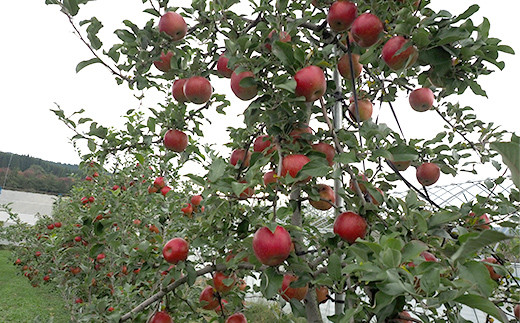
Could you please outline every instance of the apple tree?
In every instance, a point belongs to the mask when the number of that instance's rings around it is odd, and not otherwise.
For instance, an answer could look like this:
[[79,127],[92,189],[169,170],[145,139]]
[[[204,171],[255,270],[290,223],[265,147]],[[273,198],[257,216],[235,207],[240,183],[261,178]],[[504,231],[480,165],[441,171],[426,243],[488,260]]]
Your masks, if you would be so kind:
[[[468,322],[460,315],[463,304],[507,323],[518,298],[519,283],[512,273],[510,260],[495,245],[511,237],[494,228],[517,226],[520,197],[519,136],[478,119],[473,108],[459,104],[456,96],[468,91],[485,96],[477,78],[505,68],[498,55],[514,51],[489,35],[490,21],[475,25],[471,17],[480,8],[474,4],[461,14],[432,10],[426,0],[322,1],[251,1],[213,0],[179,4],[164,0],[141,1],[146,23],[140,25],[124,19],[114,44],[104,43],[98,34],[104,25],[97,17],[82,17],[82,8],[90,5],[88,0],[46,0],[61,9],[94,57],[77,64],[77,72],[93,63],[105,66],[116,82],[138,93],[140,100],[159,90],[165,99],[146,110],[127,110],[124,130],[101,125],[79,112],[68,115],[61,107],[53,111],[74,133],[73,141],[88,148],[81,163],[91,179],[79,181],[69,198],[58,202],[51,219],[41,219],[33,229],[21,229],[19,266],[32,266],[31,279],[37,263],[51,273],[49,280],[63,288],[75,319],[89,321],[158,321],[167,314],[177,321],[243,322],[249,303],[243,299],[251,293],[291,306],[292,315],[310,322],[323,322],[321,302],[334,302],[336,312],[327,318],[333,322]],[[441,178],[464,172],[476,173],[480,167],[496,169],[500,174],[486,182],[491,188],[501,184],[509,173],[516,186],[507,194],[482,195],[463,205],[441,205],[428,195],[428,187]],[[234,106],[242,106],[243,126],[228,127],[230,155],[215,147],[201,145],[199,139],[217,136],[208,125],[208,113],[217,111],[224,121]],[[406,113],[426,124],[434,117],[446,124],[434,137],[406,138],[399,123]],[[63,233],[45,227],[57,221],[64,222]],[[373,110],[388,111],[389,120],[376,118]],[[408,187],[406,196],[393,195],[398,187]],[[416,167],[416,178],[405,175],[407,167]],[[248,287],[243,281],[248,277],[256,278]]]

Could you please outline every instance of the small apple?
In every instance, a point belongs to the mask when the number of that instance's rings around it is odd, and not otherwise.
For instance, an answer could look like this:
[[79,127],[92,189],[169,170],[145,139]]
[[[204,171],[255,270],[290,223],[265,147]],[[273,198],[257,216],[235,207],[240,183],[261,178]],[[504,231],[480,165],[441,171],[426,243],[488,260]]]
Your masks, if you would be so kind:
[[236,166],[239,161],[242,163],[245,168],[249,167],[250,160],[251,156],[251,152],[247,151],[247,155],[244,149],[237,149],[232,152],[230,159],[230,164],[234,166]]
[[[369,202],[374,204],[374,205],[378,206],[380,205],[380,201],[373,196],[372,194],[368,193],[368,200]],[[384,193],[381,189],[377,188],[375,189],[380,193],[384,200]]]
[[334,165],[333,159],[336,153],[334,148],[332,145],[322,142],[315,144],[312,145],[312,149],[316,151],[320,152],[324,154],[330,166]]
[[385,43],[382,50],[382,57],[384,61],[389,67],[391,69],[395,71],[412,66],[416,61],[418,57],[418,52],[415,46],[411,45],[404,50],[401,49],[410,42],[402,36],[394,36]]
[[283,299],[287,301],[294,298],[300,301],[304,299],[308,291],[308,285],[301,287],[296,288],[294,287],[290,287],[291,283],[298,280],[298,277],[291,274],[285,274],[283,279],[282,286],[279,292]]
[[258,90],[256,84],[249,86],[245,87],[240,85],[241,81],[246,78],[254,78],[254,74],[249,71],[245,71],[238,74],[238,75],[234,72],[232,73],[231,78],[231,88],[233,92],[236,96],[242,100],[246,101],[252,99],[257,95]]
[[36,253],[35,251],[35,256],[38,257],[40,257],[42,253],[38,251]]
[[188,139],[187,135],[183,132],[179,130],[175,129],[170,129],[165,133],[164,138],[164,144],[165,148],[172,150],[176,152],[183,152],[186,148],[188,144]]
[[53,230],[55,226],[53,225],[55,224],[51,224],[47,225],[47,227],[48,230]]
[[318,304],[321,304],[327,301],[329,292],[327,287],[325,286],[319,286],[321,287],[316,287],[316,291],[317,299]]
[[333,229],[334,233],[340,236],[344,240],[352,244],[359,238],[363,239],[365,237],[367,229],[367,224],[365,220],[359,215],[353,212],[348,211],[341,214],[337,217],[334,223]]
[[243,313],[236,313],[230,316],[229,316],[225,322],[226,323],[247,323],[247,320]]
[[162,188],[161,189],[160,191],[163,196],[166,196],[167,194],[171,189],[169,186],[166,186]]
[[148,188],[148,193],[151,194],[156,193],[160,190],[155,186],[150,185]]
[[18,258],[17,260],[16,258],[15,265],[20,265],[21,264],[21,260]]
[[153,63],[155,67],[159,70],[163,72],[167,72],[170,71],[171,67],[171,59],[173,56],[173,54],[170,50],[166,53],[162,52],[158,61],[154,61]]
[[270,52],[272,49],[273,36],[275,35],[277,36],[277,40],[281,42],[286,43],[291,41],[291,37],[289,33],[282,31],[279,32],[273,29],[268,35],[265,45],[265,46]]
[[115,191],[116,191],[120,188],[119,185],[113,185],[112,190]]
[[520,304],[516,304],[514,307],[514,315],[518,321],[519,319],[520,321]]
[[180,261],[183,261],[187,259],[189,249],[189,245],[187,241],[182,238],[173,238],[167,242],[163,248],[162,252],[164,257],[167,262],[172,264],[176,264]]
[[438,259],[431,253],[427,251],[422,251],[420,255],[424,258],[426,262],[438,262]]
[[189,101],[185,95],[184,92],[184,86],[185,84],[188,79],[182,78],[184,79],[179,79],[175,80],[172,86],[172,95],[176,101],[180,102],[185,102]]
[[[213,285],[215,290],[220,293],[225,293],[231,290],[235,284],[237,278],[232,275],[233,276],[228,276],[221,272],[216,272],[213,276]],[[227,279],[231,279],[233,280],[230,284],[226,285],[223,281]]]
[[160,312],[157,312],[152,316],[148,322],[149,323],[173,323],[173,321],[169,314],[167,312],[163,311],[158,311]]
[[89,198],[88,196],[88,201],[89,203],[93,203],[95,200],[96,199],[92,196],[90,196]]
[[193,213],[193,209],[192,205],[188,203],[185,207],[181,208],[181,211],[185,214],[183,215],[189,216]]
[[103,253],[101,253],[97,255],[96,259],[98,262],[101,261],[106,258],[106,255]]
[[329,11],[327,17],[327,21],[331,29],[337,32],[341,32],[345,31],[350,27],[357,16],[357,8],[356,4],[349,1],[340,0],[335,2],[330,6]]
[[50,276],[49,275],[45,275],[43,278],[44,281],[49,281],[50,280]]
[[320,200],[316,201],[315,200],[311,200],[309,201],[311,205],[315,208],[319,210],[327,210],[331,208],[335,202],[335,193],[333,189],[329,186],[324,184],[318,184],[318,191],[320,196]]
[[207,103],[211,97],[212,93],[212,88],[211,84],[207,78],[200,76],[193,76],[188,79],[185,83],[183,89],[184,94],[188,100],[193,103],[201,105]]
[[352,24],[351,30],[352,36],[354,40],[360,47],[367,48],[373,45],[378,42],[380,36],[383,31],[383,24],[378,17],[370,13],[364,13],[357,17]]
[[73,267],[71,268],[70,269],[71,273],[74,275],[76,275],[80,273],[81,272],[81,268],[79,267]]
[[373,111],[373,105],[371,101],[369,100],[358,100],[359,120],[358,120],[356,112],[356,107],[354,102],[351,103],[348,109],[350,118],[355,122],[362,122],[366,121],[370,119]]
[[493,267],[493,266],[488,265],[485,263],[496,264],[497,264],[497,259],[493,257],[488,257],[482,260],[482,261],[488,270],[490,275],[491,279],[496,280],[502,278],[502,275],[496,273]]
[[278,225],[273,233],[271,232],[268,227],[263,227],[257,230],[253,238],[252,244],[255,255],[261,263],[270,266],[275,266],[283,263],[290,253],[291,249],[291,236],[284,227]]
[[409,98],[409,102],[411,106],[415,111],[422,112],[426,111],[432,108],[434,101],[434,95],[431,89],[427,88],[421,88],[411,91]]
[[149,231],[159,234],[160,232],[160,231],[157,226],[153,225],[150,225],[149,227]]
[[294,78],[297,84],[295,91],[296,96],[304,96],[307,103],[308,102],[313,102],[317,100],[322,97],[326,90],[326,80],[325,75],[322,69],[317,66],[311,65],[299,70],[295,75]]
[[[340,74],[346,79],[350,81],[352,77],[350,66],[350,63],[348,54],[344,54],[339,60],[337,64],[337,67]],[[363,69],[363,65],[359,63],[360,55],[356,54],[351,55],[352,59],[352,63],[354,70],[354,78],[358,78],[360,76],[361,72]]]
[[154,180],[153,185],[155,187],[159,189],[164,187],[166,186],[165,182],[164,177],[160,177],[162,176],[158,177]]
[[94,179],[90,176],[86,176],[85,179],[87,181],[91,181]]
[[416,176],[419,183],[424,186],[429,186],[435,183],[436,183],[440,176],[440,170],[439,166],[433,163],[423,163],[417,168],[416,172]]
[[192,196],[190,201],[193,206],[196,206],[200,205],[203,199],[201,195],[196,195]]
[[264,154],[269,154],[275,151],[275,148],[273,147],[270,149],[267,148],[272,147],[271,136],[266,135],[262,135],[254,139],[253,146],[253,151],[255,152],[259,152],[261,153],[268,149]]
[[265,173],[263,177],[263,182],[265,186],[268,186],[269,184],[276,183],[277,179],[276,172],[274,171],[268,171],[270,172]]
[[76,298],[75,301],[76,304],[80,304],[84,302],[83,301],[81,298]]
[[203,305],[202,308],[208,310],[212,310],[218,307],[219,305],[219,300],[215,297],[214,292],[214,288],[211,286],[207,286],[201,293],[199,298],[199,302]]
[[159,21],[158,28],[159,32],[163,32],[171,36],[174,41],[181,40],[186,35],[187,31],[187,26],[185,21],[183,17],[179,14],[175,12],[170,11],[162,15]]
[[226,78],[231,78],[232,72],[234,71],[227,67],[229,59],[226,56],[225,58],[225,54],[221,54],[217,62],[217,70],[221,76],[225,77]]
[[304,165],[311,161],[310,160],[307,156],[300,154],[294,154],[286,156],[285,156],[282,161],[282,171],[281,175],[285,177],[288,172],[291,177],[295,178]]
[[[484,214],[480,216],[478,220],[476,220],[475,226],[477,229],[486,230],[490,229],[491,227],[489,226],[490,220],[487,214]],[[473,212],[472,212],[468,215],[471,217],[475,217],[475,213]]]
[[289,133],[289,136],[293,139],[293,143],[294,143],[298,140],[302,140],[302,134],[313,134],[313,132],[312,128],[305,124],[301,125],[294,125],[295,128]]

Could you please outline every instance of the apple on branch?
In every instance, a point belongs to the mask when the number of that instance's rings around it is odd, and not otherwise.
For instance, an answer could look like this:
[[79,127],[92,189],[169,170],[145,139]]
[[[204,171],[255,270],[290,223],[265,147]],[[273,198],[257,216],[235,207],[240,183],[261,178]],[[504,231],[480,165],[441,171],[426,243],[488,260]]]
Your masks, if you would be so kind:
[[151,323],[173,323],[173,321],[169,314],[165,311],[160,311],[158,312],[157,312],[152,316],[148,322]]
[[230,82],[233,93],[240,99],[245,101],[250,100],[256,96],[258,91],[256,83],[248,86],[244,86],[240,84],[242,80],[249,78],[254,78],[254,74],[249,71],[245,71],[238,74],[234,72],[232,73]]
[[164,140],[164,144],[165,148],[172,150],[176,152],[183,152],[186,148],[188,144],[188,139],[187,135],[183,132],[179,130],[175,129],[170,129],[165,133]]
[[[415,46],[409,44],[409,40],[407,40],[402,36],[394,36],[385,43],[382,50],[382,57],[385,62],[389,67],[391,69],[395,71],[412,66],[416,61],[418,57],[418,52]],[[404,46],[408,46],[407,48],[403,50]]]
[[327,21],[331,29],[337,32],[341,32],[345,31],[350,27],[357,16],[357,8],[356,4],[349,1],[342,0],[334,2],[330,7],[327,16]]
[[263,227],[257,230],[253,238],[253,249],[256,257],[261,263],[270,266],[276,266],[284,262],[291,252],[291,245],[292,243],[290,235],[284,227],[278,225],[273,233],[268,227]]
[[437,182],[440,176],[440,170],[439,166],[433,163],[423,163],[417,168],[416,172],[416,176],[419,183],[424,186],[428,186],[432,185]]
[[229,316],[225,323],[247,323],[247,320],[244,314],[240,313],[236,313],[230,316]]
[[304,299],[308,291],[308,285],[301,287],[290,287],[290,284],[298,280],[297,276],[290,274],[285,274],[283,279],[282,286],[279,292],[283,299],[290,302],[290,299],[296,299],[300,301]]
[[270,51],[272,50],[273,37],[276,37],[278,41],[285,43],[290,42],[291,38],[290,34],[284,31],[279,32],[273,29],[268,35],[265,45],[266,49]]
[[431,89],[427,88],[420,88],[414,90],[410,93],[409,100],[411,106],[415,111],[422,112],[429,110],[433,107],[434,100],[435,98],[433,93]]
[[321,142],[320,143],[314,144],[312,145],[312,149],[318,152],[320,152],[324,154],[330,166],[333,166],[334,162],[333,161],[334,155],[335,157],[336,152],[333,146],[327,143]]
[[155,67],[159,70],[163,72],[167,72],[170,71],[171,67],[170,63],[172,58],[173,54],[170,50],[166,53],[162,52],[158,61],[154,61],[153,63]]
[[170,11],[162,15],[159,21],[158,28],[160,33],[166,33],[175,41],[181,40],[186,35],[187,31],[187,26],[185,21],[183,17],[179,14],[175,12]]
[[320,67],[313,65],[304,68],[300,70],[295,74],[294,78],[296,82],[296,87],[295,92],[296,96],[304,96],[306,102],[314,102],[322,97],[326,90],[326,80],[325,75],[323,71]]
[[185,96],[184,91],[184,85],[188,79],[182,78],[184,79],[181,79],[175,80],[172,86],[172,95],[176,101],[180,102],[180,103],[189,101],[187,97]]
[[189,250],[189,245],[187,241],[182,238],[173,238],[166,243],[162,251],[164,258],[167,262],[172,264],[176,264],[180,261],[185,261],[187,258]]
[[319,210],[328,210],[334,205],[335,201],[335,193],[333,189],[329,186],[325,184],[318,184],[318,190],[320,198],[320,200],[310,200],[309,203],[315,208]]
[[201,76],[193,76],[188,79],[185,83],[183,89],[184,94],[188,101],[199,105],[204,104],[210,100],[212,93],[212,87],[208,79]]
[[[371,101],[370,100],[366,100],[362,99],[364,100],[358,100],[359,120],[357,117],[355,102],[352,102],[348,108],[350,118],[355,122],[362,122],[366,121],[370,119],[373,111],[373,105]],[[350,101],[353,101],[352,97]]]
[[231,78],[231,76],[233,72],[228,66],[229,59],[226,57],[225,56],[224,52],[223,54],[221,54],[217,62],[217,70],[221,76],[225,77],[226,78]]
[[356,213],[348,211],[341,214],[337,217],[334,223],[333,229],[334,233],[341,237],[344,240],[352,244],[359,238],[363,239],[365,237],[367,229],[367,223],[361,216]]
[[[337,66],[339,72],[345,79],[350,81],[352,77],[352,73],[351,72],[349,56],[348,54],[344,54],[338,61]],[[358,78],[363,70],[363,66],[360,62],[359,64],[360,55],[358,54],[351,54],[352,59],[352,63],[354,70],[354,78]]]
[[249,151],[246,152],[244,149],[237,149],[232,152],[230,159],[230,164],[234,166],[236,166],[239,162],[242,163],[245,168],[249,167],[250,160],[251,156],[251,152]]
[[376,16],[370,13],[364,13],[357,17],[352,24],[351,29],[352,36],[354,40],[360,47],[367,48],[373,45],[379,41],[380,36],[383,31],[383,24],[380,19]]

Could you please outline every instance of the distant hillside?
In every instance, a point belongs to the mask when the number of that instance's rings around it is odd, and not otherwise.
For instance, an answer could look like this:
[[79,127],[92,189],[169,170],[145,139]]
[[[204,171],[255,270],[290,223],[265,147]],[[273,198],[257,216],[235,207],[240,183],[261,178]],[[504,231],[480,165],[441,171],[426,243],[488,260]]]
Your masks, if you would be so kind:
[[[11,153],[0,152],[0,186],[6,189],[17,190],[32,192],[58,194],[67,194],[70,190],[74,181],[73,176],[80,171],[77,165],[64,164],[47,161],[41,159],[23,155],[12,154],[11,160]],[[4,179],[6,181],[4,186]]]

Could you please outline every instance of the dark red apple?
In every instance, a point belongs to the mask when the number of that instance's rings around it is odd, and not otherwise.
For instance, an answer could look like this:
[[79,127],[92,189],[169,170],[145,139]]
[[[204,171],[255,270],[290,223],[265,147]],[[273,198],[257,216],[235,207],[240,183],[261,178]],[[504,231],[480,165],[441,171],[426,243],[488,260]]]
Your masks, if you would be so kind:
[[[340,74],[346,79],[350,81],[352,76],[352,75],[350,67],[350,63],[348,54],[344,54],[340,59],[337,64],[337,67]],[[360,55],[356,54],[352,54],[352,63],[354,70],[354,78],[358,78],[360,76],[361,72],[363,69],[363,65],[359,63]]]
[[221,76],[225,77],[226,78],[231,78],[232,72],[234,71],[227,67],[229,59],[226,56],[225,58],[225,54],[221,54],[217,62],[217,70]]
[[416,61],[418,57],[418,52],[414,45],[409,45],[406,49],[401,51],[403,47],[408,45],[409,41],[402,36],[394,36],[385,43],[382,50],[382,57],[385,62],[389,67],[391,69],[396,71],[405,68],[412,66]]
[[172,150],[176,152],[183,152],[186,148],[188,144],[188,139],[187,135],[183,132],[179,130],[175,129],[170,129],[165,133],[164,140],[164,144],[165,148]]
[[275,266],[283,263],[290,253],[291,249],[291,236],[284,227],[278,225],[273,233],[266,226],[258,229],[253,238],[252,244],[255,255],[261,263],[270,266]]
[[200,205],[203,199],[201,195],[195,195],[191,197],[191,201],[190,199],[192,205],[196,206]]
[[168,313],[164,311],[159,311],[161,312],[156,312],[150,319],[148,323],[173,323],[173,321],[169,314]]
[[160,176],[156,178],[153,183],[153,186],[159,189],[164,187],[166,186],[165,182],[164,177]]
[[410,94],[409,99],[410,106],[416,111],[421,112],[427,111],[432,108],[434,101],[434,95],[431,89],[427,88],[421,88],[413,90]]
[[304,124],[305,125],[294,125],[295,128],[289,133],[289,136],[292,137],[294,143],[298,140],[302,140],[302,134],[313,134],[313,130],[308,125]]
[[267,148],[268,150],[264,153],[269,154],[275,151],[275,148],[273,147],[270,149],[268,149],[272,144],[271,140],[271,136],[266,135],[262,135],[254,139],[253,146],[253,151],[263,153]]
[[277,40],[281,42],[286,43],[291,41],[291,37],[290,34],[284,31],[279,32],[275,30],[272,30],[268,35],[265,45],[265,46],[270,52],[272,49],[272,45],[271,45],[273,41],[273,36],[276,35],[278,39]]
[[497,264],[497,259],[493,257],[488,257],[482,260],[482,261],[488,270],[490,275],[491,279],[496,280],[502,278],[502,275],[496,273],[493,267],[493,266],[488,265],[485,263],[496,264]]
[[288,173],[293,178],[297,177],[298,172],[302,169],[304,165],[311,161],[310,160],[307,156],[300,154],[292,154],[294,155],[289,155],[284,157],[282,161],[282,171],[281,175],[285,177]]
[[363,239],[365,237],[367,229],[367,224],[365,220],[359,215],[353,212],[348,211],[341,214],[337,217],[334,223],[333,229],[334,233],[340,236],[344,240],[352,244],[359,238]]
[[158,26],[159,32],[163,32],[169,35],[175,41],[181,40],[186,35],[187,31],[187,26],[185,21],[183,17],[179,14],[175,12],[169,11],[164,14],[160,19]]
[[371,101],[369,100],[358,100],[359,120],[357,117],[355,103],[351,103],[348,109],[350,118],[355,122],[362,122],[366,121],[370,119],[373,111],[373,105]]
[[270,171],[266,173],[265,173],[263,177],[263,181],[265,186],[267,186],[272,183],[276,183],[277,179],[276,177],[275,177],[277,173],[274,171]]
[[[482,214],[476,222],[475,226],[477,229],[486,230],[490,229],[489,222],[490,224],[490,220],[487,214]],[[472,212],[468,215],[475,218],[475,213],[473,212]]]
[[247,156],[244,149],[237,149],[232,152],[230,159],[230,163],[234,166],[236,166],[239,161],[242,162],[244,167],[249,167],[250,160],[251,156],[251,152],[247,151]]
[[330,166],[334,165],[333,159],[336,153],[334,148],[332,145],[322,142],[320,142],[320,143],[312,145],[313,150],[320,152],[324,154]]
[[315,200],[311,200],[309,201],[311,205],[315,208],[319,210],[327,210],[331,208],[335,202],[335,193],[333,189],[329,186],[324,184],[318,184],[318,189],[320,197],[320,200],[316,201]]
[[192,76],[185,82],[183,90],[186,97],[190,102],[197,104],[205,104],[211,98],[212,92],[212,88],[211,84],[208,79],[201,76]]
[[201,303],[203,309],[207,310],[211,310],[215,309],[219,306],[219,302],[217,297],[215,297],[214,292],[215,292],[213,287],[211,286],[207,286],[201,293],[199,298],[199,302]]
[[349,1],[342,0],[334,2],[330,7],[327,17],[327,21],[331,29],[337,32],[341,32],[345,31],[350,27],[357,16],[357,8],[356,4]]
[[520,304],[516,304],[514,307],[514,315],[517,320],[520,320]]
[[370,13],[364,13],[355,19],[352,25],[351,30],[352,36],[354,40],[360,47],[367,48],[373,45],[378,42],[380,36],[383,31],[383,24],[378,17]]
[[181,102],[187,102],[188,100],[184,93],[184,85],[188,79],[181,79],[175,80],[172,86],[172,95],[176,101]]
[[424,186],[429,186],[435,183],[436,183],[440,176],[440,170],[439,166],[433,163],[423,163],[417,168],[416,172],[416,176],[419,183]]
[[326,90],[326,82],[325,75],[322,69],[317,66],[312,65],[304,68],[300,70],[295,74],[294,78],[297,84],[295,91],[296,96],[304,96],[307,103],[308,102],[313,102],[318,99],[322,97]]
[[293,298],[301,301],[304,299],[308,291],[308,285],[301,287],[290,287],[291,283],[298,280],[297,276],[290,274],[285,274],[283,280],[281,289],[279,291],[280,295],[287,301]]
[[325,286],[319,286],[321,287],[316,287],[316,291],[317,299],[318,304],[321,304],[327,301],[329,292],[327,287]]
[[173,238],[167,242],[163,248],[162,252],[164,257],[166,261],[173,264],[177,264],[179,261],[183,261],[187,259],[189,249],[189,245],[187,241],[182,238]]
[[170,66],[170,62],[173,55],[174,54],[170,51],[169,50],[166,54],[163,52],[161,52],[160,58],[158,61],[154,61],[153,63],[155,67],[159,70],[163,72],[167,72],[170,71],[171,67]]
[[[213,285],[215,290],[220,293],[225,293],[229,291],[233,288],[236,281],[236,277],[232,276],[228,276],[221,272],[216,272],[213,276]],[[227,286],[223,281],[227,279],[231,279],[234,281],[229,284]]]
[[164,196],[168,195],[166,194],[172,189],[168,186],[166,186],[160,189],[160,193]]
[[254,74],[249,71],[245,71],[238,74],[238,75],[234,72],[232,73],[231,78],[231,88],[233,92],[236,96],[242,100],[246,101],[254,98],[257,94],[258,90],[256,85],[253,85],[245,87],[240,85],[241,81],[246,78],[254,78]]
[[247,320],[243,313],[236,313],[230,316],[229,316],[225,323],[247,323]]
[[53,225],[55,224],[51,224],[47,225],[47,227],[48,230],[53,230],[55,226]]

